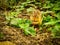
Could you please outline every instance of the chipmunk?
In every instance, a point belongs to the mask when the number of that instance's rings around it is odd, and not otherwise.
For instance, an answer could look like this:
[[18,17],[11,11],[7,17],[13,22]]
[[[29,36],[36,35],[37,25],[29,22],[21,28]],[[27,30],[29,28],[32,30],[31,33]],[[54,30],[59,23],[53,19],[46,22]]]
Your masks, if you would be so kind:
[[33,25],[38,25],[42,24],[42,17],[41,12],[37,9],[33,11],[30,17],[30,21],[31,20]]
[[[22,18],[21,17],[23,18],[30,19],[32,21],[32,25],[41,25],[42,23],[42,16],[40,10],[36,9],[34,9],[34,10],[30,12],[30,13],[26,15],[27,14],[23,15],[19,15],[18,17]],[[27,18],[27,17],[28,17],[29,18]]]

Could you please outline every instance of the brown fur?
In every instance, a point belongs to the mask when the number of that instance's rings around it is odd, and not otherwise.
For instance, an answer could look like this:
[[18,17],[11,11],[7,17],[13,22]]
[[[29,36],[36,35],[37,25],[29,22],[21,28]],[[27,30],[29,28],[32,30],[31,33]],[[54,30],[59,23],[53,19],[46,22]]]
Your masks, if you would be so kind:
[[30,17],[30,21],[31,20],[33,25],[40,24],[42,23],[42,16],[40,11],[38,10],[34,10],[31,15]]

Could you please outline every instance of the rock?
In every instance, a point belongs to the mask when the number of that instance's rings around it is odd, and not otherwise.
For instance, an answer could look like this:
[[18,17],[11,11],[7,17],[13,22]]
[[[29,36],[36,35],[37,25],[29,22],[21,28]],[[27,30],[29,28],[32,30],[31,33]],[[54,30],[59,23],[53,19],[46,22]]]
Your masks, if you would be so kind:
[[13,43],[8,41],[3,41],[5,42],[0,42],[0,45],[17,45]]

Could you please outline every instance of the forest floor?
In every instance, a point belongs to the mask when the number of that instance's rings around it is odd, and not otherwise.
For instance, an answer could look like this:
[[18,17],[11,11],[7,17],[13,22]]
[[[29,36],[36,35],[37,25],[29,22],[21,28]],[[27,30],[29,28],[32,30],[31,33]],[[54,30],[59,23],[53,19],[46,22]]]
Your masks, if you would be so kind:
[[[59,42],[60,39],[52,39],[50,33],[46,31],[46,33],[44,29],[41,33],[39,30],[35,33],[37,33],[36,36],[32,37],[34,36],[28,35],[28,36],[24,34],[22,30],[19,28],[14,27],[6,25],[4,22],[6,21],[4,16],[0,16],[0,32],[4,34],[4,36],[1,40],[0,38],[0,44],[3,45],[2,41],[3,42],[4,42],[8,41],[14,43],[16,45],[60,45],[60,40]],[[14,44],[9,44],[12,45]]]

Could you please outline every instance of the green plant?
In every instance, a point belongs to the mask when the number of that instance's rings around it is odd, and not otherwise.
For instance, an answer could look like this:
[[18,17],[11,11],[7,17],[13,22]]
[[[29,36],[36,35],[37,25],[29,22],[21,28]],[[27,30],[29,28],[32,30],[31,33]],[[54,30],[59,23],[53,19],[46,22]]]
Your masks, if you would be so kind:
[[0,33],[0,39],[4,37],[4,34],[2,33]]
[[35,32],[34,27],[30,27],[31,21],[26,19],[17,18],[13,18],[10,22],[10,26],[11,25],[18,27],[22,29],[27,36],[29,34],[33,36],[36,35],[36,30]]
[[[46,14],[46,12],[45,11],[43,16],[43,25],[42,25],[42,29],[43,27],[46,27],[47,31],[50,31],[51,32],[51,35],[53,38],[60,38],[60,35],[59,34],[60,34],[60,24],[59,24],[60,23],[60,18],[59,17],[60,17],[60,12],[59,9],[54,9],[54,11],[56,15],[55,15],[55,17],[48,14]],[[58,7],[58,4],[56,8],[60,8]],[[55,6],[53,8],[55,8]],[[53,11],[53,10],[50,10]],[[51,8],[52,9],[52,8]],[[49,12],[48,13],[49,13]]]
[[50,32],[51,30],[51,34],[52,38],[60,38],[60,25],[59,24],[55,24],[55,26],[47,28]]
[[51,8],[53,7],[53,6],[52,2],[51,4],[50,1],[45,1],[44,5],[43,3],[43,8],[48,8],[46,9]]
[[[53,37],[57,38],[60,37],[59,33],[60,34],[60,30],[59,29],[60,29],[60,26],[59,23],[60,23],[60,1],[58,0],[55,1],[55,0],[44,0],[43,2],[42,0],[8,0],[8,6],[10,4],[10,6],[9,7],[14,9],[16,9],[14,10],[15,12],[13,12],[12,11],[6,16],[6,20],[8,20],[8,21],[10,25],[12,25],[21,28],[27,36],[29,33],[30,35],[35,35],[36,34],[36,31],[34,30],[34,27],[30,27],[31,21],[27,19],[16,18],[17,14],[19,14],[23,10],[27,9],[27,13],[33,10],[33,8],[38,8],[38,9],[41,9],[44,14],[43,14],[43,23],[41,27],[42,27],[41,30],[43,27],[47,27],[46,29],[51,31],[51,33]],[[51,16],[51,12],[54,12],[56,15],[53,14],[52,15],[54,15],[54,16]],[[49,24],[51,27],[49,27]],[[32,7],[30,8],[30,7]],[[54,16],[56,16],[54,17]],[[18,3],[17,3],[18,2]],[[17,5],[16,4],[17,4]]]
[[[43,22],[44,20],[43,26],[48,28],[45,28],[49,31],[51,31],[51,34],[53,38],[60,38],[60,34],[59,36],[60,32],[60,23],[59,25],[60,21],[59,19],[56,19],[54,17],[52,18],[49,16],[45,17],[44,16]],[[56,15],[57,18],[59,18],[57,16],[59,15]],[[50,26],[50,27],[49,28],[49,26]]]
[[5,16],[6,18],[7,23],[12,26],[18,27],[22,29],[27,36],[29,34],[33,36],[36,35],[36,31],[35,31],[34,27],[30,27],[31,21],[28,19],[21,18],[17,18],[17,17],[19,13],[20,12],[12,12],[12,11],[8,13],[9,14]]

